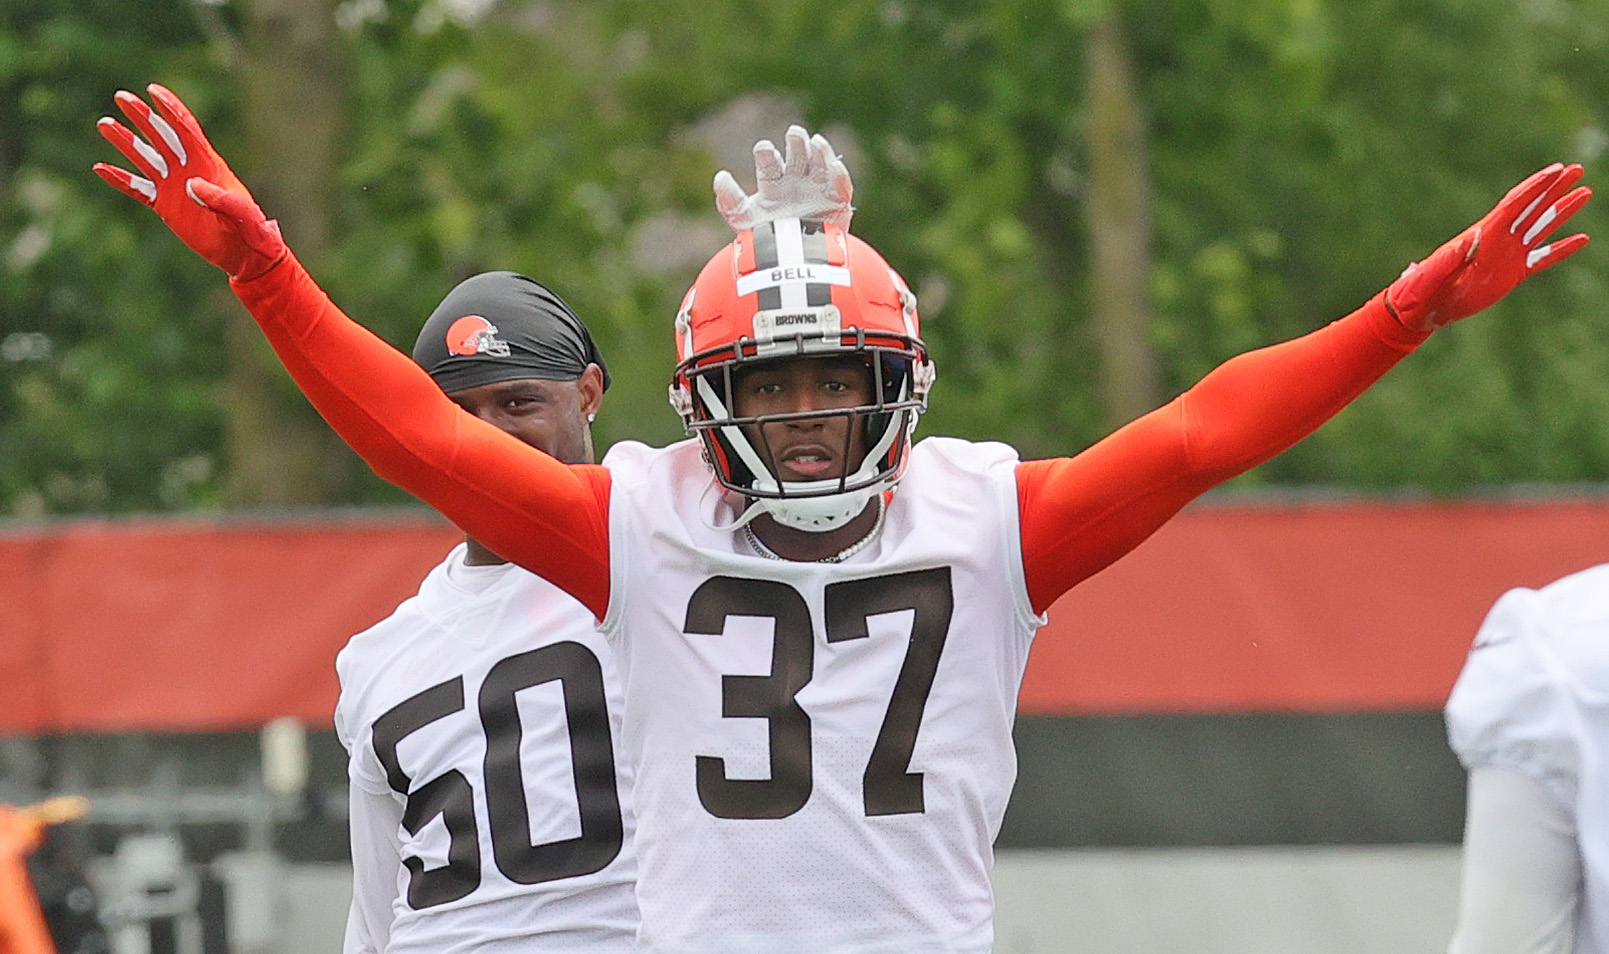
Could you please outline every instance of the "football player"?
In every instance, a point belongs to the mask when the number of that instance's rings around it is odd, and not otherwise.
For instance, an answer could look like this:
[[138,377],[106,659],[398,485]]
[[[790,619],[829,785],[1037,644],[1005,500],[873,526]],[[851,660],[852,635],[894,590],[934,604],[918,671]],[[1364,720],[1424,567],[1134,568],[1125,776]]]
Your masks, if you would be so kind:
[[1601,954],[1609,951],[1609,756],[1609,585],[1609,563],[1568,576],[1540,589],[1519,588],[1504,594],[1484,620],[1445,709],[1450,743],[1469,773],[1458,924],[1448,954]]
[[[629,766],[619,757],[620,690],[612,656],[590,611],[566,594],[467,537],[391,617],[353,638],[336,660],[343,690],[335,712],[336,733],[348,751],[354,893],[345,947],[347,953],[388,951],[633,951],[637,925]],[[491,271],[459,283],[437,307],[418,334],[412,356],[459,407],[566,464],[594,461],[591,428],[610,378],[587,327],[558,295],[528,277]],[[748,196],[729,176],[721,191],[721,209],[736,229],[801,210],[848,220],[850,179],[824,139],[790,128],[785,156],[767,141],[755,147],[758,192]]]
[[[629,768],[618,743],[622,705],[612,654],[590,611],[569,595],[470,538],[455,548],[393,615],[353,638],[336,659],[342,689],[334,717],[337,734],[349,754],[353,898],[345,945],[346,954],[411,951],[564,952],[582,950],[630,954],[638,927]],[[585,464],[594,460],[590,428],[610,378],[587,328],[558,295],[529,278],[509,272],[488,272],[469,278],[451,290],[420,329],[412,356],[457,407],[564,464]]]
[[676,318],[672,400],[695,439],[663,448],[618,444],[600,467],[557,463],[456,409],[415,365],[341,313],[320,291],[172,93],[152,87],[164,128],[138,96],[118,97],[146,143],[110,119],[101,128],[141,174],[101,166],[103,178],[155,209],[186,244],[222,269],[314,405],[380,474],[422,497],[502,555],[548,578],[593,610],[621,660],[627,703],[623,736],[636,770],[642,950],[658,952],[987,952],[992,945],[991,851],[1015,774],[1010,728],[1031,637],[1058,596],[1132,549],[1202,491],[1273,456],[1319,426],[1437,329],[1490,305],[1527,277],[1580,250],[1587,238],[1548,239],[1589,197],[1578,166],[1553,165],[1524,180],[1489,213],[1350,314],[1306,336],[1233,358],[1183,395],[1074,457],[1021,462],[1008,446],[911,436],[934,381],[914,294],[873,248],[833,223],[793,217],[761,223],[715,254],[687,294]]

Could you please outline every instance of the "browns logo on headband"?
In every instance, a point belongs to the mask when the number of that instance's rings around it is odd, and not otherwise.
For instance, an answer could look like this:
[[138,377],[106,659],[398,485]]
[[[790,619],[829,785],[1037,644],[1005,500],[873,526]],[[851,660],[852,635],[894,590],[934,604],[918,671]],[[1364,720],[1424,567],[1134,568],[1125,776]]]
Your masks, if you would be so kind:
[[509,357],[511,352],[507,342],[497,337],[498,329],[481,315],[466,315],[455,320],[447,330],[445,341],[449,352],[456,355],[469,356],[484,354],[500,357]]
[[492,271],[468,278],[450,291],[423,325],[413,349],[413,358],[448,392],[524,378],[566,381],[577,380],[589,364],[597,364],[603,372],[605,389],[610,382],[608,371],[585,325],[558,295],[536,281],[510,271]]

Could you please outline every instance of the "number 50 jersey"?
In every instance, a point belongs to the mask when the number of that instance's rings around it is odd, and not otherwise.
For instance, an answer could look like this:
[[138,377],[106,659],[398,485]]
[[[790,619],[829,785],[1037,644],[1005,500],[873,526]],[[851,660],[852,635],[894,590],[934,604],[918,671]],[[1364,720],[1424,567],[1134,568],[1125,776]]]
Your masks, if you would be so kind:
[[899,489],[888,498],[884,532],[841,564],[768,559],[716,524],[732,520],[691,441],[657,451],[638,444],[616,445],[604,462],[611,472],[611,603],[603,627],[617,651],[628,704],[623,739],[636,766],[642,951],[669,954],[830,954],[988,952],[992,941],[991,851],[1016,773],[1010,726],[1031,639],[1042,620],[1031,608],[1023,579],[1014,454],[1007,446],[930,438],[918,444]]
[[630,773],[616,743],[622,706],[611,654],[590,611],[553,585],[513,565],[466,567],[461,544],[391,616],[352,639],[336,660],[343,690],[336,711],[336,731],[350,754],[354,896],[345,952],[591,952],[623,954],[633,951],[638,919],[634,891]]

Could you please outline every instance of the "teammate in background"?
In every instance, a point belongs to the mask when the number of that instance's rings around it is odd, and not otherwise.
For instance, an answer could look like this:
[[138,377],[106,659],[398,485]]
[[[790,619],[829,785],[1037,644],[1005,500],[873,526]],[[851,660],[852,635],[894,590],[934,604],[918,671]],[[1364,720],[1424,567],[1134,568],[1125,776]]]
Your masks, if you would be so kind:
[[1450,954],[1604,954],[1609,951],[1609,725],[1609,563],[1568,576],[1540,589],[1512,589],[1495,604],[1479,631],[1445,709],[1450,744],[1469,773],[1461,902]]
[[[613,658],[591,612],[560,589],[499,557],[474,539],[465,539],[393,615],[352,639],[336,659],[342,688],[335,714],[336,733],[349,753],[353,897],[344,950],[348,954],[409,951],[632,952],[637,928],[630,772],[618,745],[622,704]],[[610,379],[587,328],[557,295],[531,279],[506,271],[473,276],[452,289],[421,328],[412,356],[456,406],[558,461],[580,465],[594,460],[590,428]]]
[[992,947],[991,850],[1016,770],[1009,729],[1030,641],[1048,607],[1069,588],[1128,552],[1202,491],[1275,455],[1320,425],[1441,326],[1484,309],[1524,279],[1581,249],[1587,237],[1547,240],[1589,197],[1578,166],[1550,166],[1516,186],[1491,212],[1350,314],[1306,336],[1236,357],[1166,405],[1074,457],[1022,462],[1008,446],[911,436],[934,379],[913,294],[876,251],[835,224],[790,217],[760,224],[714,255],[686,296],[677,318],[673,401],[695,439],[661,449],[617,444],[602,467],[558,464],[457,410],[412,363],[346,317],[320,291],[175,97],[151,86],[161,117],[131,93],[117,99],[146,142],[110,118],[100,128],[141,174],[99,165],[103,178],[155,210],[189,247],[221,267],[313,404],[380,474],[427,500],[497,552],[564,587],[597,615],[621,661],[627,704],[623,737],[636,769],[641,945],[646,952],[983,953]]

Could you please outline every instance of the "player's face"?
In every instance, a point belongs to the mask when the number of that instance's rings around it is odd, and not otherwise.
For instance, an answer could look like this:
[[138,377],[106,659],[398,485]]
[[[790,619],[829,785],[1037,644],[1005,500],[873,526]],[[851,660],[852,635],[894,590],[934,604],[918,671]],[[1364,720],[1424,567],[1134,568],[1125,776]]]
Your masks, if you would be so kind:
[[450,392],[448,396],[464,410],[564,463],[590,463],[592,458],[590,435],[586,414],[596,412],[601,395],[601,378],[595,384],[590,375],[595,366],[575,382],[525,379],[496,383]]
[[[872,403],[872,375],[864,360],[856,357],[826,357],[783,360],[742,369],[733,375],[733,412],[744,417],[851,408]],[[751,441],[768,455],[778,477],[785,481],[809,481],[839,478],[858,469],[865,455],[863,421],[859,415],[839,415],[747,426]]]

